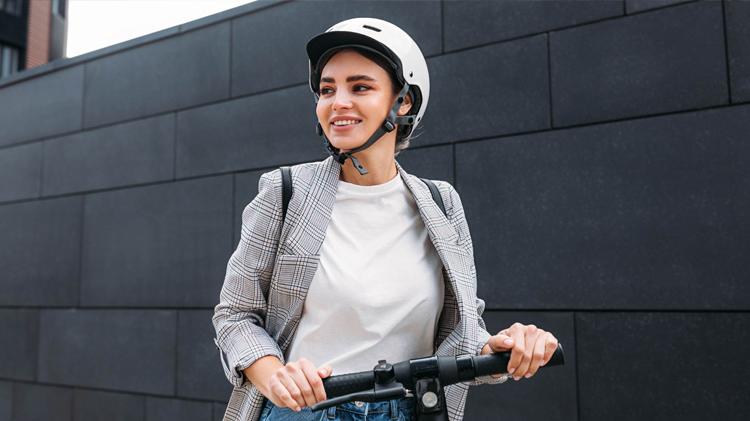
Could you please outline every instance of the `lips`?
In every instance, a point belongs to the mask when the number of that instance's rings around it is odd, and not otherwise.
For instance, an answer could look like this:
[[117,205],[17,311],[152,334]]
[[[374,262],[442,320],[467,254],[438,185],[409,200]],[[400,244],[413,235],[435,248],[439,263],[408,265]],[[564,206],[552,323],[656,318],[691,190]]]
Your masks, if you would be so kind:
[[363,121],[359,121],[359,122],[352,124],[344,125],[342,126],[338,126],[334,124],[331,124],[332,129],[335,131],[345,131],[349,129],[353,128],[359,125]]

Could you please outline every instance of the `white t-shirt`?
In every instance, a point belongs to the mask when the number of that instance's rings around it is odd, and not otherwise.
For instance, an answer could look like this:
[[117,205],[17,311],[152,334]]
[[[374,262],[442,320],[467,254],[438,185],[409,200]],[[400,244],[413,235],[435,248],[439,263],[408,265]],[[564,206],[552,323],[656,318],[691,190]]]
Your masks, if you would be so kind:
[[286,358],[289,363],[305,356],[317,367],[330,364],[335,374],[372,370],[380,358],[392,363],[414,358],[432,355],[435,335],[444,300],[444,284],[441,261],[429,237],[414,199],[398,173],[394,178],[384,184],[365,186],[339,181],[335,204],[320,253],[319,266],[308,290],[299,326],[288,349]]

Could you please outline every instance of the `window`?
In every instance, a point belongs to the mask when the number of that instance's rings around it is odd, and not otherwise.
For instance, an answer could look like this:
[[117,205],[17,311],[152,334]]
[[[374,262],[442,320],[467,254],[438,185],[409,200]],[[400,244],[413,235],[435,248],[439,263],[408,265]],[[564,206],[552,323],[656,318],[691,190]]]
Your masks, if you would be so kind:
[[65,17],[65,10],[66,0],[52,0],[52,12],[53,14],[61,17]]
[[17,48],[6,45],[0,44],[0,78],[6,77],[18,71],[19,69],[19,51]]
[[0,11],[3,11],[7,13],[15,15],[20,16],[22,12],[22,0],[0,0]]

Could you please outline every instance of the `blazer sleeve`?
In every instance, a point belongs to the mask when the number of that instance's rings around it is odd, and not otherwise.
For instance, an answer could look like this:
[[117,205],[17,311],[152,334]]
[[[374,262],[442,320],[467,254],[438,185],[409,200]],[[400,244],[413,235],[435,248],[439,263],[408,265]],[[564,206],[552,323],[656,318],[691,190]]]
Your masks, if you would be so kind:
[[223,369],[228,380],[235,387],[242,386],[247,380],[242,370],[251,365],[258,359],[267,355],[274,355],[284,363],[284,356],[276,342],[265,329],[267,310],[267,297],[276,255],[282,222],[281,199],[281,180],[279,169],[261,175],[259,182],[258,194],[245,208],[242,215],[241,239],[228,261],[224,282],[220,294],[220,301],[215,308],[212,320],[216,334],[214,341],[218,348]]
[[[482,317],[485,307],[485,301],[476,296],[477,284],[477,280],[476,269],[474,260],[473,245],[468,224],[460,197],[458,193],[450,183],[446,183],[449,188],[449,194],[451,210],[450,213],[452,222],[455,224],[462,244],[469,250],[471,258],[470,272],[475,295],[477,314],[477,327],[476,325],[478,347],[475,351],[475,355],[480,355],[483,347],[487,342],[491,335],[487,330],[486,325]],[[508,379],[504,377],[496,378],[489,375],[477,377],[474,381],[464,382],[471,386],[486,384],[496,384],[505,382]]]

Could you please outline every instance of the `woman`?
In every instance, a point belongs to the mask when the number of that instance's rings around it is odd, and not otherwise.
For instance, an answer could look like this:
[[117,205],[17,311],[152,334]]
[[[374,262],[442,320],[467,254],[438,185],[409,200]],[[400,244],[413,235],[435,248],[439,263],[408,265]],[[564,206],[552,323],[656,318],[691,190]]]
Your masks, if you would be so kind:
[[[229,261],[225,281],[213,319],[226,375],[234,387],[224,420],[310,420],[327,419],[410,420],[416,415],[413,397],[374,403],[349,403],[313,413],[308,407],[326,398],[321,380],[333,374],[370,370],[380,358],[393,362],[430,355],[484,354],[512,349],[508,370],[517,379],[534,375],[558,347],[556,337],[541,329],[516,323],[491,337],[481,317],[485,303],[476,296],[476,279],[471,238],[458,194],[448,182],[435,181],[446,207],[446,216],[435,203],[427,186],[418,178],[407,174],[394,158],[409,144],[409,139],[424,113],[429,97],[429,79],[425,58],[410,36],[396,26],[378,19],[360,18],[343,21],[309,41],[310,85],[317,101],[318,132],[331,156],[327,160],[293,166],[294,192],[284,221],[281,212],[281,178],[279,169],[262,175],[258,194],[244,210],[241,241]],[[505,377],[486,376],[470,383],[461,383],[445,387],[449,419],[461,421],[468,385],[506,381]]]

